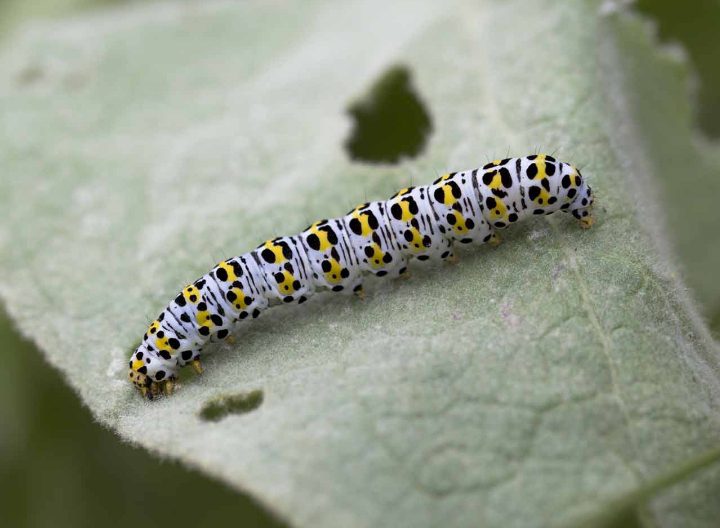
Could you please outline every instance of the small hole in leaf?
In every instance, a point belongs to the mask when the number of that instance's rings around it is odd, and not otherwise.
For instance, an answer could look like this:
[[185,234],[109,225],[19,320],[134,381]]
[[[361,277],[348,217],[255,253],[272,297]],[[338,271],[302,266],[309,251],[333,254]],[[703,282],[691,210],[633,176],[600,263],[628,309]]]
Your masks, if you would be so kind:
[[263,402],[263,390],[255,390],[250,392],[231,395],[221,396],[213,399],[205,403],[199,414],[202,419],[208,421],[219,421],[227,416],[231,414],[244,414],[252,411],[258,408]]
[[429,113],[413,87],[411,72],[407,67],[399,65],[386,70],[365,96],[351,105],[347,111],[354,121],[351,134],[345,143],[345,148],[351,158],[358,161],[373,162],[398,163],[404,158],[412,158],[420,154],[425,146],[432,129],[432,121]]

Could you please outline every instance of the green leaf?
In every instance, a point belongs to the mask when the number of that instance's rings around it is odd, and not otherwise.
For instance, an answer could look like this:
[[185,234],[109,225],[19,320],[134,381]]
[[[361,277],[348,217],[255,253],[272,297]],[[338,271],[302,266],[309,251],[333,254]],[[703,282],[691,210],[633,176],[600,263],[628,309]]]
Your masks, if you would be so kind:
[[698,103],[694,113],[700,127],[709,137],[720,138],[720,73],[715,56],[720,46],[720,34],[717,30],[717,22],[720,16],[720,4],[715,0],[698,0],[693,3],[692,9],[688,9],[683,4],[669,0],[636,0],[635,8],[655,20],[660,37],[671,42],[679,42],[687,53],[689,61],[696,69],[697,81],[693,91]]
[[[720,432],[718,351],[695,312],[671,262],[653,189],[664,149],[672,148],[679,160],[702,155],[689,147],[690,128],[682,97],[685,73],[684,64],[656,51],[646,28],[631,16],[590,0],[570,3],[488,1],[480,8],[466,2],[245,3],[169,4],[112,12],[40,27],[15,40],[0,59],[0,145],[0,295],[21,330],[41,347],[97,416],[127,440],[186,463],[250,493],[294,526],[524,526],[632,522],[708,526],[717,518],[720,477],[713,450]],[[458,266],[418,268],[408,282],[371,282],[365,303],[326,294],[301,307],[281,306],[239,331],[236,344],[223,346],[208,358],[202,377],[187,376],[175,397],[143,402],[124,379],[128,356],[149,321],[179,289],[222,258],[248,250],[266,237],[298,231],[317,218],[341,214],[360,201],[383,198],[404,185],[432,181],[441,170],[470,168],[507,154],[524,155],[538,148],[582,166],[600,200],[597,227],[585,233],[566,217],[531,220],[507,233],[503,246],[463,252]],[[425,152],[395,167],[352,162],[342,148],[351,127],[345,112],[394,64],[404,64],[433,125]]]
[[[713,0],[701,0],[688,11],[681,3],[663,0],[643,1],[637,7],[657,15],[662,32],[682,39],[694,63],[700,68],[701,75],[695,111],[691,106],[690,91],[684,71],[686,67],[684,60],[677,60],[681,49],[670,47],[653,61],[645,60],[654,53],[637,24],[629,27],[620,37],[623,45],[642,51],[621,56],[624,70],[634,88],[626,93],[633,122],[645,133],[641,139],[652,163],[652,177],[657,182],[660,203],[665,204],[663,230],[667,229],[666,239],[674,249],[688,283],[717,336],[720,332],[720,282],[716,278],[720,263],[720,232],[717,228],[720,217],[715,203],[720,193],[720,152],[716,139],[711,140],[692,127],[696,119],[707,134],[717,136],[720,128],[720,69],[715,66],[715,58],[720,48],[720,34],[714,29],[720,17],[720,2]],[[661,78],[663,70],[676,70],[678,75],[664,75],[661,90],[646,80]],[[656,126],[659,112],[663,114],[662,126]]]

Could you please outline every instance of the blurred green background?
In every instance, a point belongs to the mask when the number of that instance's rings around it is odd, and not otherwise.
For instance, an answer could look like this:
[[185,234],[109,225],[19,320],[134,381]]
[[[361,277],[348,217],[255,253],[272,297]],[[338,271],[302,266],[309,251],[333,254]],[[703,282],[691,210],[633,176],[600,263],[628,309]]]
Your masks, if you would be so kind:
[[[45,364],[37,350],[19,336],[0,309],[0,344],[3,350],[4,363],[0,375],[0,516],[4,526],[40,526],[75,527],[101,524],[105,526],[223,526],[232,524],[246,526],[283,526],[250,499],[200,475],[168,462],[159,461],[145,452],[122,443],[111,433],[98,425],[54,369]],[[720,33],[720,0],[694,0],[690,3],[671,0],[639,0],[636,9],[657,20],[662,40],[682,42],[697,73],[696,98],[696,120],[703,133],[712,138],[720,137]],[[132,3],[127,0],[0,0],[0,47],[21,24],[33,19],[63,16],[106,5]],[[715,332],[720,331],[720,303],[720,299],[706,314]],[[693,255],[678,255],[681,263]]]

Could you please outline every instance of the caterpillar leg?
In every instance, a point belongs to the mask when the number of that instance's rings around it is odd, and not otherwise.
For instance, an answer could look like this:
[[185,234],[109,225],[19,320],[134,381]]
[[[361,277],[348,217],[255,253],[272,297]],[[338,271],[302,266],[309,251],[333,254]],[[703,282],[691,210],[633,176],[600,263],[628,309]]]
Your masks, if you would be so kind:
[[354,295],[359,299],[359,300],[364,301],[366,297],[365,291],[362,285],[363,284],[358,284],[353,290]]
[[594,225],[595,221],[592,215],[588,214],[587,216],[582,217],[579,221],[580,227],[583,229],[589,229]]
[[140,388],[141,395],[149,400],[153,400],[162,394],[169,396],[173,394],[175,387],[175,382],[174,377],[163,381],[151,382],[148,386],[144,386]]
[[450,254],[445,260],[448,264],[454,265],[458,263],[460,259],[459,260],[459,256],[455,253]]
[[202,374],[203,370],[204,370],[201,363],[199,359],[191,360],[191,364],[193,368],[197,374]]
[[495,233],[494,232],[491,236],[490,240],[488,242],[491,246],[496,247],[500,245],[502,241],[502,240],[499,234]]

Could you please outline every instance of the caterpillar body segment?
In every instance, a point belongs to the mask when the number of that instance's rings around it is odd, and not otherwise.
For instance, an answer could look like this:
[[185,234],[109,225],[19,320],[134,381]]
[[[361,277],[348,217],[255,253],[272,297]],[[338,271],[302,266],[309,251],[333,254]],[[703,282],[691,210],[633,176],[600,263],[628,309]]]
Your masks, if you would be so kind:
[[362,270],[360,266],[360,261],[353,248],[350,236],[344,219],[334,219],[332,220],[322,220],[312,225],[299,235],[306,252],[312,273],[313,282],[318,288],[330,290],[335,292],[350,291],[357,293],[362,290]]
[[403,256],[400,242],[394,235],[387,217],[387,202],[368,202],[357,207],[342,218],[342,222],[349,235],[351,246],[359,262],[359,270],[379,276],[397,277],[407,271],[407,258]]
[[439,230],[447,239],[463,244],[475,243],[480,244],[489,242],[493,235],[494,231],[482,213],[483,207],[481,202],[477,184],[479,169],[469,171],[447,174],[439,178],[429,186],[428,195],[432,197],[432,205],[435,212]]
[[592,226],[593,192],[575,167],[543,154],[492,161],[479,169],[446,174],[427,185],[403,189],[387,200],[361,204],[340,218],[317,221],[299,234],[269,240],[248,253],[221,262],[205,275],[183,289],[150,325],[129,363],[129,380],[148,398],[172,393],[179,369],[189,364],[201,373],[200,356],[207,342],[227,338],[237,324],[256,318],[268,307],[282,303],[305,303],[316,291],[351,292],[361,296],[363,275],[370,273],[380,277],[399,277],[407,274],[409,260],[441,260],[454,262],[454,244],[497,244],[500,240],[497,232],[527,217],[563,211],[573,215],[584,229]]

